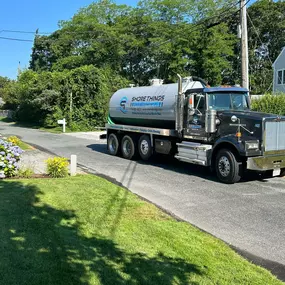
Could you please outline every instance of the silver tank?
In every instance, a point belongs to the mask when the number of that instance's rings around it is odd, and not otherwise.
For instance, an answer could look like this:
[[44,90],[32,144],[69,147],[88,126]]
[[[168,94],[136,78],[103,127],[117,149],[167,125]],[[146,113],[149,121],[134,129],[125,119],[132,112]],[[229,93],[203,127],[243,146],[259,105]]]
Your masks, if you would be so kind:
[[[124,124],[138,126],[168,128],[175,128],[175,103],[178,92],[178,83],[166,84],[158,86],[156,85],[144,87],[127,88],[121,89],[114,93],[110,100],[109,107],[109,122],[120,124]],[[184,78],[182,84],[182,90],[185,92],[190,89],[200,88],[204,87],[200,81],[192,81],[192,78]]]

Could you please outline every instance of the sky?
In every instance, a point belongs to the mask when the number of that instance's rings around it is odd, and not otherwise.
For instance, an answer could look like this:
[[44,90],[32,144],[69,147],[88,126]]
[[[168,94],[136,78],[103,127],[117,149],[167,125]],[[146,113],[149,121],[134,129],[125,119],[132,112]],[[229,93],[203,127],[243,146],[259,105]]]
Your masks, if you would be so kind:
[[[40,33],[47,32],[52,32],[58,29],[58,20],[68,20],[81,8],[87,6],[94,1],[90,0],[11,0],[9,1],[3,0],[1,2],[0,19],[0,76],[4,76],[12,79],[16,79],[20,61],[20,68],[28,68],[33,42],[23,42],[1,39],[1,37],[14,38],[18,38],[28,40],[33,40],[34,36],[33,34],[26,34],[7,32],[2,31],[5,30],[26,31],[35,32],[38,28]],[[139,1],[135,0],[117,0],[116,3],[121,4],[125,4],[134,6]]]
[[[90,0],[11,0],[9,1],[3,0],[1,2],[0,17],[0,37],[17,38],[32,40],[34,39],[34,34],[24,34],[3,32],[3,30],[29,31],[34,32],[39,28],[39,32],[52,32],[58,29],[58,20],[68,20],[81,8],[87,6],[94,1]],[[33,42],[23,42],[0,39],[0,75],[14,79],[17,77],[17,72],[20,61],[20,67],[24,68],[29,66],[30,55],[32,50]],[[135,0],[120,0],[115,2],[121,4],[136,5],[137,1]]]

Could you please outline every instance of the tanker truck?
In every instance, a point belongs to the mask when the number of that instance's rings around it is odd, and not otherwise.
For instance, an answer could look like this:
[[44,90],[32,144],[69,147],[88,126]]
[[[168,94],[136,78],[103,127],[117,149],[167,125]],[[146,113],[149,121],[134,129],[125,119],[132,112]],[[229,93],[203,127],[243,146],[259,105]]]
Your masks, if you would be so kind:
[[240,87],[209,87],[202,79],[194,77],[183,78],[178,74],[178,83],[170,84],[163,84],[162,80],[154,80],[151,86],[128,88],[118,90],[110,99],[108,123],[106,124],[107,136],[107,148],[110,155],[120,155],[126,159],[132,159],[138,154],[142,160],[149,160],[156,153],[173,155],[177,159],[184,162],[209,167],[214,171],[221,182],[229,184],[238,182],[246,170],[259,172],[263,177],[285,176],[285,117],[252,111],[250,109],[250,99],[248,90]]

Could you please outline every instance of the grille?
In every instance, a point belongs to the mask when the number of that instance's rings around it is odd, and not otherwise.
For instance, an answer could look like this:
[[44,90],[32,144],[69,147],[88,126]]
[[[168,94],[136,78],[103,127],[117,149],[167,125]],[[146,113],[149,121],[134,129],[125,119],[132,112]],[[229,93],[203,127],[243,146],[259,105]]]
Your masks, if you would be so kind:
[[268,121],[270,122],[265,122],[265,151],[284,150],[285,150],[285,121],[276,122],[274,121]]

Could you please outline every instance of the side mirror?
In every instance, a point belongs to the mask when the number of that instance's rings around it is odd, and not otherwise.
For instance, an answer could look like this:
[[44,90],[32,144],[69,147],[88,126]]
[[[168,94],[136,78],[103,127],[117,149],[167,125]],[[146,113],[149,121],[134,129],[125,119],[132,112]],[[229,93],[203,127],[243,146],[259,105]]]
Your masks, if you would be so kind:
[[231,118],[231,121],[234,123],[238,121],[238,120],[237,116],[233,115]]
[[196,112],[194,108],[189,108],[188,110],[188,114],[191,116],[193,116]]

